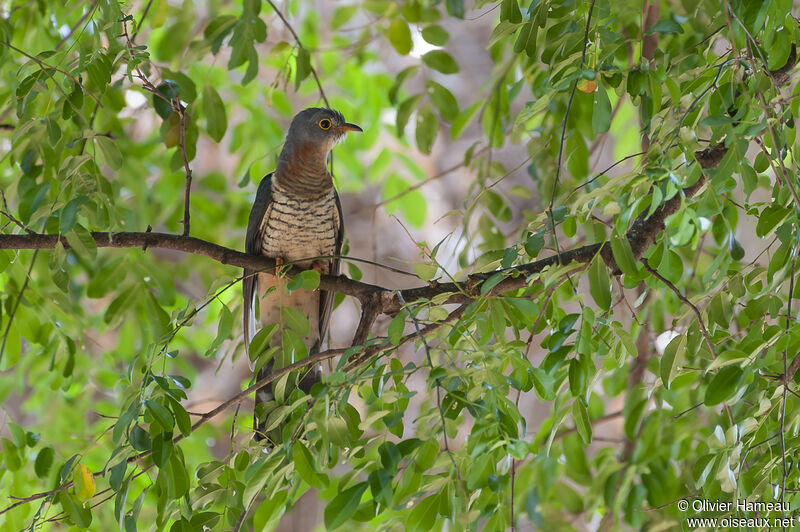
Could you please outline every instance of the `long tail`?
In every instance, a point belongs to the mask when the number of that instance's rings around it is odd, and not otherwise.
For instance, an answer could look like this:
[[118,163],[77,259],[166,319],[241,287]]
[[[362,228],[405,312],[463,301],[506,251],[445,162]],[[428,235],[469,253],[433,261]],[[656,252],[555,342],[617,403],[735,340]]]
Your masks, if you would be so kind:
[[[254,436],[256,441],[261,441],[269,437],[264,429],[268,416],[266,409],[266,404],[272,401],[274,397],[272,389],[272,382],[257,391],[255,396],[254,417],[253,425],[255,434]],[[256,380],[260,380],[271,374],[273,365],[272,360],[259,369]]]

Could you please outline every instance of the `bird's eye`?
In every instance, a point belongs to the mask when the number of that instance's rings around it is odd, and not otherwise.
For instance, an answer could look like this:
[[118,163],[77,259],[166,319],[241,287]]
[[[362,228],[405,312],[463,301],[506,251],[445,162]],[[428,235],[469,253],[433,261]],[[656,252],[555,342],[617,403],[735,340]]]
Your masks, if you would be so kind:
[[331,125],[331,121],[328,119],[321,119],[318,124],[321,129],[326,130],[330,129]]

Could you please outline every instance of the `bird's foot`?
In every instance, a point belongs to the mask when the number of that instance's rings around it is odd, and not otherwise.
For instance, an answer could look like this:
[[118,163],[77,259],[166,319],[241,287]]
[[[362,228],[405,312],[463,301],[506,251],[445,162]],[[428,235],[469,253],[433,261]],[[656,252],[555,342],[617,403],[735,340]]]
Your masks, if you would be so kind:
[[278,257],[280,256],[274,258],[275,262],[275,273],[276,275],[280,275],[282,270],[281,266],[285,264],[287,261],[282,257]]

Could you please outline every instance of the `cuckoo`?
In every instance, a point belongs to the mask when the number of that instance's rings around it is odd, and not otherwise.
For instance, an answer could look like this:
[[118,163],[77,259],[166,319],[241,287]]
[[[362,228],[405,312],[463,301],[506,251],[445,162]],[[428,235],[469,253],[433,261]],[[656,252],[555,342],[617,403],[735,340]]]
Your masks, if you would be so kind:
[[[341,112],[326,108],[308,108],[296,115],[292,121],[274,172],[261,179],[250,215],[246,236],[245,252],[274,258],[277,264],[290,263],[304,269],[313,268],[321,274],[338,274],[343,234],[343,223],[340,201],[326,164],[331,149],[345,138],[347,131],[363,131],[359,126],[346,122]],[[260,309],[259,321],[262,326],[281,322],[281,310],[288,306],[300,311],[307,319],[309,324],[308,334],[301,338],[310,356],[317,352],[326,333],[333,304],[333,293],[321,290],[296,290],[287,295],[282,279],[271,272],[257,272],[246,269],[243,283],[244,307],[243,326],[247,350],[256,327],[255,304],[257,298]],[[258,441],[265,438],[264,428],[266,404],[274,400],[271,385],[256,392],[254,416],[255,437]],[[298,385],[306,394],[321,377],[321,367],[317,366],[305,370]],[[272,372],[273,364],[271,360],[259,370],[256,378],[261,379]],[[278,329],[270,341],[270,346],[280,346],[283,333]]]

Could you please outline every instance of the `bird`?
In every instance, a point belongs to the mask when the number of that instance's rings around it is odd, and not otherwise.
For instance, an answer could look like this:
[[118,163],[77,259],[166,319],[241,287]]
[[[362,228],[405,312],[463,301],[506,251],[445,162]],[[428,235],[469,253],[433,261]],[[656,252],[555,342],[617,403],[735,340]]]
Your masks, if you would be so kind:
[[[333,109],[312,107],[299,112],[292,120],[274,171],[261,179],[249,218],[244,249],[248,254],[261,255],[275,259],[277,265],[289,263],[304,269],[313,269],[321,274],[338,275],[344,231],[341,203],[327,165],[328,156],[333,147],[344,140],[348,132],[363,132],[362,128],[346,121],[341,113]],[[259,323],[263,326],[281,322],[281,309],[292,306],[305,316],[309,324],[308,334],[301,338],[309,356],[318,352],[327,331],[333,304],[333,292],[322,290],[296,290],[286,294],[283,279],[270,272],[255,271],[245,268],[243,282],[244,309],[243,316],[244,343],[247,352],[256,328],[255,305],[257,299],[260,309]],[[256,391],[254,414],[254,431],[256,442],[265,439],[266,411],[274,397],[271,385]],[[299,387],[307,394],[321,378],[322,367],[317,365],[300,377]],[[275,356],[259,369],[256,378],[260,380],[273,372]],[[282,330],[277,330],[270,341],[270,347],[281,346]]]

